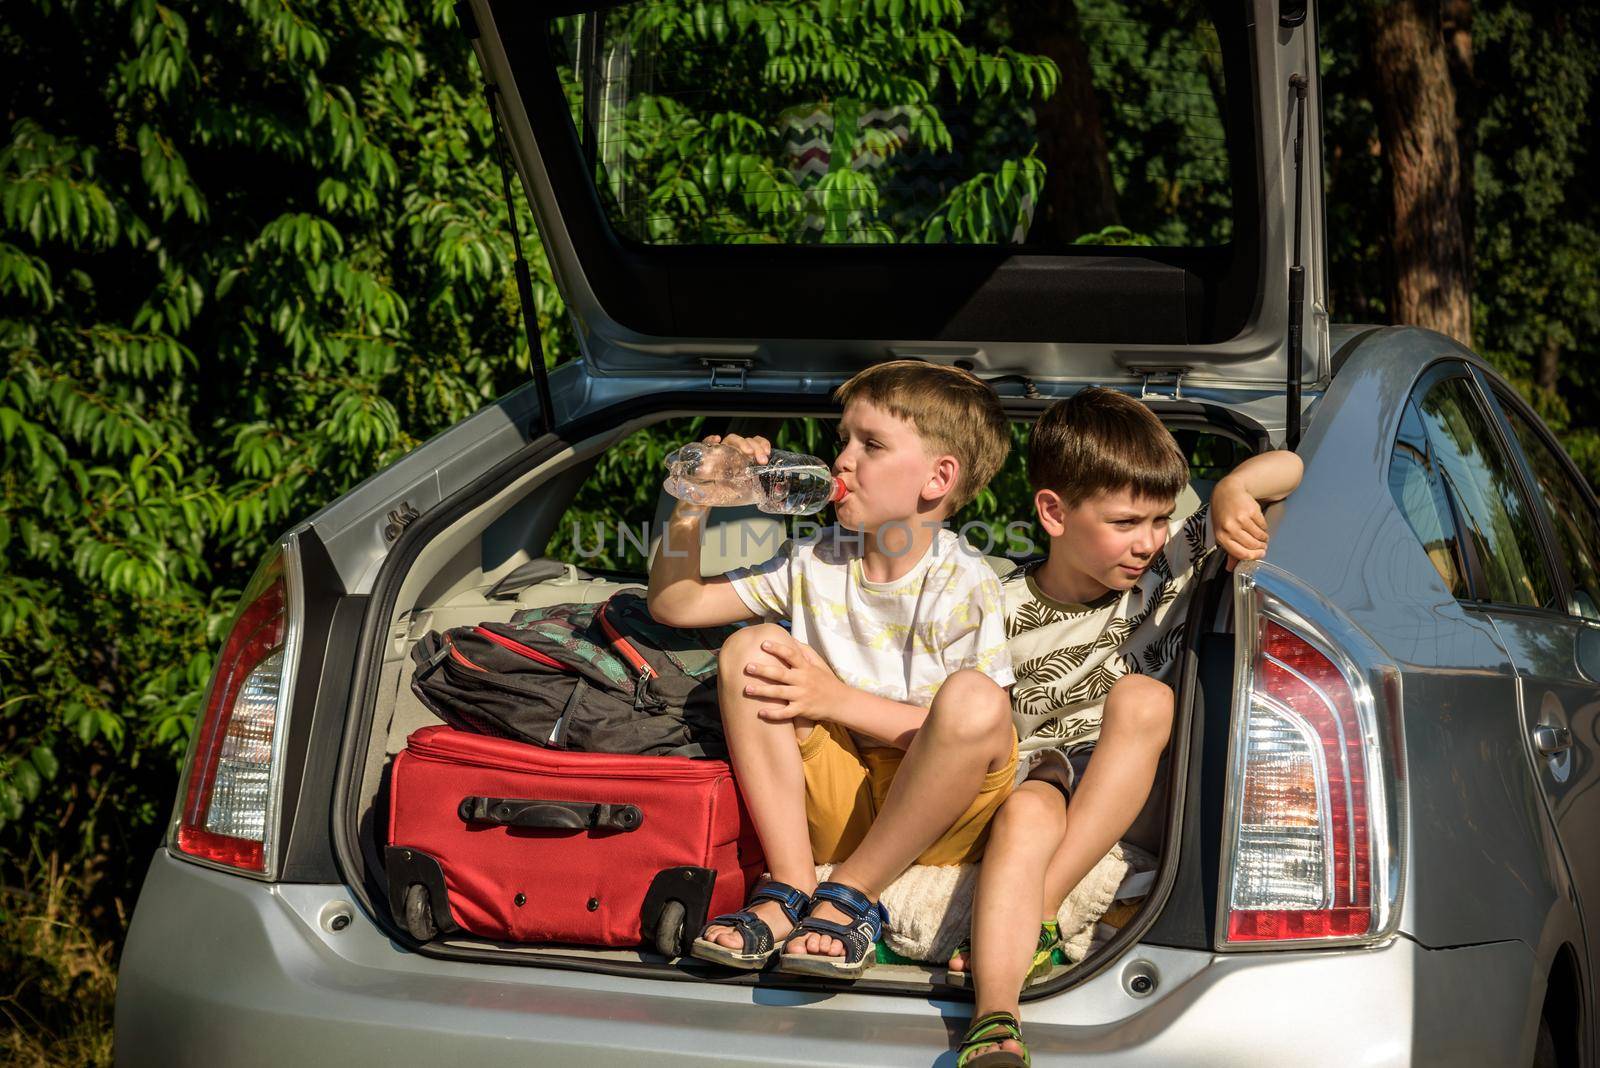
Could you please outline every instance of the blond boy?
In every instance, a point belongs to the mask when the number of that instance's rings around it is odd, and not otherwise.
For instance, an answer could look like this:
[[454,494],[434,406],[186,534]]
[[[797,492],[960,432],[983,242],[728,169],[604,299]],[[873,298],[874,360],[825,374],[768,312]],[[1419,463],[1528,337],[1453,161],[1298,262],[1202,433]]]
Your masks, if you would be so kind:
[[[758,968],[778,952],[781,970],[850,978],[869,967],[884,917],[877,900],[885,887],[913,862],[949,864],[981,855],[989,820],[1013,786],[1017,755],[1006,688],[1012,680],[999,583],[981,557],[965,549],[943,523],[994,476],[1010,447],[1006,421],[994,392],[967,372],[909,360],[870,367],[840,388],[839,454],[832,467],[848,492],[836,505],[837,524],[807,543],[787,541],[769,562],[706,579],[699,575],[703,509],[678,505],[650,574],[650,611],[663,623],[689,627],[751,621],[725,644],[719,659],[719,698],[731,760],[772,875],[743,911],[714,919],[694,943],[694,956],[737,968]],[[719,439],[761,462],[771,450],[765,439],[728,436]],[[830,881],[817,885],[814,864],[835,864]]]

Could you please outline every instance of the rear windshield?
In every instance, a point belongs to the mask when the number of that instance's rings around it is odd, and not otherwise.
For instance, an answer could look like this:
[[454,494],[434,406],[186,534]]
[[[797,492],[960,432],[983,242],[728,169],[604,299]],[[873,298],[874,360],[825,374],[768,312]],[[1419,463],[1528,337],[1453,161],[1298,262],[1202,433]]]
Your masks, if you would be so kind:
[[547,38],[592,180],[614,232],[648,245],[779,244],[1155,245],[1224,246],[1232,237],[1233,192],[1225,124],[1227,86],[1218,34],[1204,4],[1124,0],[738,0],[713,2],[645,0],[550,20]]

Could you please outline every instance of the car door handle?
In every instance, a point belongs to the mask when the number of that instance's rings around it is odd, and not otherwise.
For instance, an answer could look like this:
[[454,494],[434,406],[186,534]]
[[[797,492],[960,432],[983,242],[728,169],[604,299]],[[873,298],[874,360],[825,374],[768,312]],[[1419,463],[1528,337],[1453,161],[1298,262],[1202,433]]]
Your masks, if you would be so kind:
[[1539,725],[1533,729],[1532,734],[1534,745],[1542,754],[1551,755],[1563,752],[1571,748],[1573,741],[1571,732],[1569,728],[1547,725]]

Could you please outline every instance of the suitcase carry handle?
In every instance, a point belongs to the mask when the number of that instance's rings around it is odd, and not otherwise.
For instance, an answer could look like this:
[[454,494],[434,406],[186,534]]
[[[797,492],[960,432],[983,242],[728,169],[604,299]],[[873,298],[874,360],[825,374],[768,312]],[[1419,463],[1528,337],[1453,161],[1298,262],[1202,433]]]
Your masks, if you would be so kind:
[[485,823],[515,827],[576,830],[591,829],[625,832],[636,830],[642,823],[642,811],[633,804],[571,802],[548,800],[469,796],[462,799],[458,808],[459,817],[467,823]]

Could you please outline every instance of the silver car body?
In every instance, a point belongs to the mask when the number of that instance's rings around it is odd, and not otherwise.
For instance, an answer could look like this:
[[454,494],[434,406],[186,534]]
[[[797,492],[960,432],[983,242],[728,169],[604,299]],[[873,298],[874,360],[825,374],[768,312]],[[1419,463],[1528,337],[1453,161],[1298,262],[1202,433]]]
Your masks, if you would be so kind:
[[[1358,949],[1222,953],[1138,945],[1068,992],[1026,1006],[1030,1042],[1040,1063],[1509,1064],[1528,1060],[1553,968],[1590,1010],[1589,965],[1573,873],[1594,853],[1592,839],[1563,840],[1546,796],[1555,783],[1531,748],[1521,703],[1525,686],[1492,619],[1450,600],[1395,505],[1384,480],[1401,402],[1426,369],[1440,361],[1477,361],[1451,342],[1420,330],[1388,329],[1356,335],[1338,376],[1311,407],[1304,484],[1290,504],[1275,510],[1268,564],[1312,590],[1401,666],[1408,807],[1398,932],[1381,944]],[[484,1064],[590,1063],[928,1064],[958,1033],[970,1007],[940,998],[811,993],[438,960],[404,949],[342,884],[266,883],[208,870],[161,851],[153,861],[124,953],[117,1010],[117,1057],[124,1064],[436,1063],[443,1057]],[[402,498],[424,508],[406,461],[308,523],[331,548],[355,547]],[[494,432],[515,436],[525,413],[514,396],[426,446],[411,460],[462,439],[478,443],[455,460],[457,481],[500,460]],[[1570,792],[1594,786],[1593,718],[1581,727]],[[358,591],[370,568],[359,552],[344,552],[342,576]],[[1155,977],[1154,991],[1139,997],[1128,980],[1137,973]],[[1556,967],[1563,953],[1579,953],[1575,977]],[[1313,622],[1323,605],[1300,603]]]

